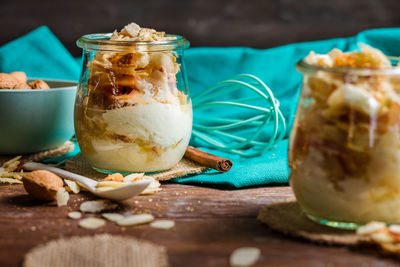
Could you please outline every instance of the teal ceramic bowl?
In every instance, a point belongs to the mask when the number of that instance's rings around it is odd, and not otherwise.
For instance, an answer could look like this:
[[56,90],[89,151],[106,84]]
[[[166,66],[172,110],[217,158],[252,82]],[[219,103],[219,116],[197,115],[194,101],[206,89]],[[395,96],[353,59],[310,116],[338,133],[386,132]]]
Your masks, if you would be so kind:
[[74,133],[73,113],[77,84],[76,82],[52,80],[45,80],[49,85],[51,89],[19,90],[14,90],[0,89],[0,155],[8,154],[11,155],[32,153],[54,148],[61,145],[72,137]]

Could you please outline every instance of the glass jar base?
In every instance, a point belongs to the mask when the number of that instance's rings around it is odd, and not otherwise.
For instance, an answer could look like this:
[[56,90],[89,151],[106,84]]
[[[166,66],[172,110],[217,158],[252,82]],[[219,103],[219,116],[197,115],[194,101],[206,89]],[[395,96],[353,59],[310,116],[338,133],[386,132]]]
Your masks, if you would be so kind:
[[112,171],[99,168],[92,166],[91,167],[96,171],[102,173],[109,174],[120,173],[125,176],[126,175],[128,175],[132,173],[133,172],[124,172]]
[[[140,173],[138,172],[131,172],[119,171],[115,171],[107,170],[99,168],[92,166],[91,166],[94,170],[101,173],[110,174],[119,173],[125,176],[133,173]],[[165,170],[161,171],[147,172],[145,172],[144,171],[145,175],[149,175],[159,173],[165,171]]]
[[324,219],[319,218],[305,213],[306,217],[307,217],[314,222],[330,227],[335,228],[349,230],[355,230],[359,227],[363,225],[363,224],[354,223],[348,222],[344,222],[332,221]]

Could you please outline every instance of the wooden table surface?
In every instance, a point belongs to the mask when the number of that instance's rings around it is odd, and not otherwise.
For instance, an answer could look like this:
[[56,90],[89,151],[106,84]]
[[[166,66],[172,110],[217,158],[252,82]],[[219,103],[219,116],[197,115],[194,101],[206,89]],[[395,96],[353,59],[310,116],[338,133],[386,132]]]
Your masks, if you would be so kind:
[[263,205],[284,200],[293,196],[290,187],[269,187],[238,190],[220,190],[203,187],[171,184],[164,184],[163,191],[153,195],[135,197],[122,203],[123,210],[135,212],[149,212],[158,218],[168,218],[176,221],[175,227],[169,230],[154,229],[147,225],[122,228],[108,221],[105,227],[93,231],[78,227],[78,221],[67,218],[67,213],[72,210],[77,210],[81,202],[91,198],[88,194],[71,195],[68,207],[59,208],[54,204],[43,204],[32,199],[20,185],[8,186],[0,186],[0,266],[21,266],[25,253],[34,246],[62,236],[89,235],[104,232],[138,237],[167,247],[170,266],[227,266],[230,253],[236,248],[244,246],[253,246],[261,249],[262,255],[255,266],[394,266],[398,263],[392,259],[379,257],[372,249],[352,249],[344,247],[320,246],[289,238],[274,232],[256,220],[257,213]]

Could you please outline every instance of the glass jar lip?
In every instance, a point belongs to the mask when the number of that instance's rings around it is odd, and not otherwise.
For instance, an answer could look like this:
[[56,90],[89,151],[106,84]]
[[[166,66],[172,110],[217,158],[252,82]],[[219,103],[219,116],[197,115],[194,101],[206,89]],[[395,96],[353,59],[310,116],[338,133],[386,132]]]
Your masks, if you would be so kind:
[[[400,75],[400,66],[394,66],[391,68],[382,69],[366,68],[341,67],[333,67],[314,65],[308,63],[303,59],[296,63],[296,69],[300,72],[304,74],[312,74],[318,71],[322,71],[334,73],[339,74],[343,74],[361,76],[365,76],[384,75],[391,76]],[[399,61],[400,59],[396,58],[390,58]]]
[[92,34],[87,34],[80,37],[76,42],[77,46],[83,49],[89,50],[108,51],[115,51],[119,52],[128,51],[132,51],[133,46],[136,51],[144,52],[149,51],[153,52],[156,51],[167,51],[182,50],[187,48],[190,46],[190,42],[184,37],[179,35],[169,34],[165,34],[166,37],[175,37],[177,38],[172,40],[156,41],[152,41],[116,40],[110,40],[112,33],[96,33]]

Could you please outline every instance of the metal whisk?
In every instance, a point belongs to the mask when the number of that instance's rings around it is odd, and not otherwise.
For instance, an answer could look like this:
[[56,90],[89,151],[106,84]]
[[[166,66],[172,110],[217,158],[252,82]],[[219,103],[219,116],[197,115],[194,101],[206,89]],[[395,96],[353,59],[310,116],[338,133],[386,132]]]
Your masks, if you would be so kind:
[[[279,101],[274,97],[272,92],[267,85],[254,75],[246,74],[241,74],[221,82],[203,91],[192,98],[194,111],[193,136],[198,138],[208,146],[214,148],[231,153],[237,154],[244,157],[252,157],[260,155],[266,150],[271,148],[284,137],[286,130],[286,125],[285,120],[279,108]],[[231,111],[230,117],[214,115],[222,109],[225,115],[228,108]],[[240,97],[244,93],[248,95],[248,91],[252,91],[254,96],[250,97]],[[220,96],[222,99],[218,100]]]

